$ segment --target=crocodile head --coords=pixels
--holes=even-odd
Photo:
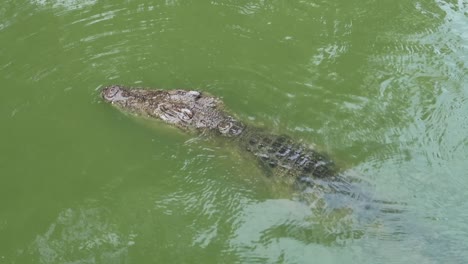
[[[159,119],[183,129],[187,129],[191,130],[198,129],[207,129],[219,131],[222,135],[235,136],[239,134],[243,131],[243,124],[237,121],[223,111],[223,107],[220,100],[208,94],[190,90],[153,90],[133,88],[128,88],[116,85],[112,85],[104,88],[101,92],[101,96],[106,102],[110,103],[123,111],[137,115],[152,118]]]

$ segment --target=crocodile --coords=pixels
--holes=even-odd
[[[161,120],[184,131],[189,131],[200,134],[206,133],[216,135],[234,141],[244,150],[253,156],[268,175],[279,175],[291,182],[300,186],[316,187],[318,185],[340,192],[350,192],[350,184],[341,176],[333,161],[324,154],[317,151],[311,146],[294,140],[290,137],[285,135],[276,135],[264,129],[248,125],[232,115],[226,108],[220,99],[208,93],[191,90],[158,90],[126,87],[118,85],[112,85],[101,89],[101,96],[106,102],[110,103],[122,111],[131,114],[148,118]]]
[[[404,212],[393,206],[399,203],[371,198],[373,194],[366,191],[365,182],[355,178],[346,171],[340,170],[328,156],[309,145],[285,135],[276,134],[266,129],[255,126],[242,121],[229,112],[220,99],[206,92],[191,90],[168,90],[126,87],[118,85],[112,85],[103,88],[100,93],[104,101],[111,104],[123,112],[153,120],[160,120],[186,132],[217,137],[231,142],[238,146],[240,150],[254,158],[268,177],[275,181],[284,182],[294,187],[295,198],[306,203],[316,212],[325,212],[325,214],[316,214],[326,218],[317,220],[322,223],[328,222],[333,223],[340,221],[340,226],[345,229],[338,232],[333,226],[331,233],[326,236],[333,240],[341,240],[345,237],[357,238],[363,235],[361,228],[345,230],[352,218],[366,225],[372,224],[379,216]]]

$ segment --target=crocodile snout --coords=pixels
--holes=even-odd
[[[128,98],[124,93],[124,89],[119,86],[115,85],[104,88],[101,92],[101,95],[104,100],[111,103],[114,102],[118,101],[125,100]]]

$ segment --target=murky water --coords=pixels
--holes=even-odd
[[[0,8],[0,122],[0,263],[466,263],[468,259],[468,135],[468,2],[463,0],[327,1],[156,1],[36,0],[22,1],[4,0]],[[350,174],[359,175],[366,192],[375,200],[393,202],[376,205],[383,212],[370,214],[363,223],[355,220],[363,215],[356,212],[336,212],[298,199],[299,194],[268,179],[250,158],[221,142],[197,138],[163,126],[138,122],[101,102],[98,95],[101,87],[112,83],[159,88],[186,88],[203,90],[223,98],[229,108],[242,120],[317,145]]]

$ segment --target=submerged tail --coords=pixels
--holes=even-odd
[[[365,182],[352,179],[344,176],[340,175],[324,179],[305,176],[298,177],[295,186],[298,191],[297,198],[316,207],[319,200],[319,205],[322,211],[327,214],[332,214],[339,212],[348,211],[347,219],[353,218],[357,227],[364,228],[367,226],[380,226],[384,228],[387,223],[401,220],[401,215],[406,211],[404,202],[390,201],[378,198],[371,185]]]
[[[350,175],[346,172],[339,172],[333,161],[324,154],[305,144],[283,135],[276,135],[257,128],[248,128],[238,137],[239,145],[256,159],[267,176],[293,185],[297,191],[295,197],[299,200],[304,202],[315,212],[322,217],[339,225],[346,222],[345,226],[352,222],[361,235],[366,232],[359,232],[370,226],[379,226],[385,229],[386,223],[397,221],[405,210],[405,203],[384,200],[378,197],[371,185]]]

